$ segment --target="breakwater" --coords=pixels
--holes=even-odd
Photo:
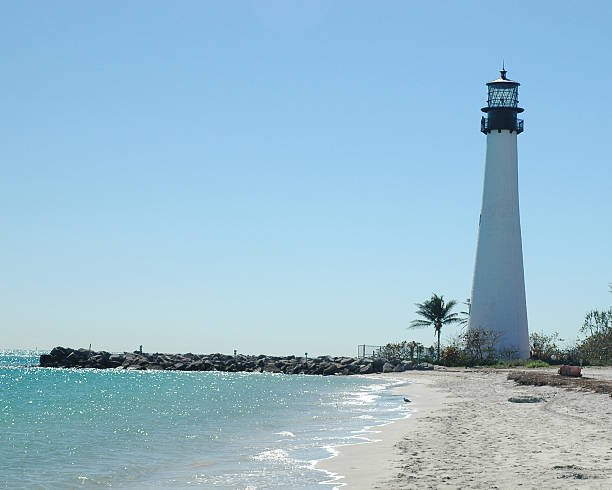
[[[321,356],[313,358],[290,356],[243,355],[205,354],[173,354],[133,352],[117,353],[60,347],[55,347],[51,352],[40,356],[40,367],[114,369],[193,371],[252,372],[266,372],[292,374],[329,375],[347,375],[398,372],[416,369],[421,370],[434,369],[431,364],[400,360],[388,360],[377,358],[360,358]]]

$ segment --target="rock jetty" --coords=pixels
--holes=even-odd
[[[247,372],[263,372],[293,374],[324,375],[346,375],[400,372],[411,370],[432,370],[434,365],[423,363],[417,364],[411,361],[395,360],[388,360],[377,358],[360,358],[321,356],[314,358],[287,356],[282,357],[261,355],[257,356],[239,354],[235,356],[216,353],[200,355],[191,353],[183,354],[144,353],[137,351],[130,353],[111,353],[104,351],[91,351],[87,349],[74,349],[56,346],[50,353],[41,355],[40,360],[40,367],[146,370]]]

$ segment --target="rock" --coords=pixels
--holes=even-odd
[[[366,364],[359,369],[359,374],[369,374],[374,373],[374,369],[372,364]]]
[[[416,366],[417,371],[418,370],[433,370],[434,368],[435,367],[431,364],[427,363],[421,363]]]
[[[73,351],[68,354],[69,355],[65,358],[65,362],[68,366],[72,366],[76,365],[79,360],[79,358],[77,354]]]
[[[323,371],[323,375],[326,376],[336,374],[338,371],[339,370],[337,365],[335,364],[329,363],[329,364]]]
[[[81,348],[76,351],[74,351],[75,353],[79,358],[80,359],[84,360],[89,358],[91,353],[92,352],[87,349]]]
[[[50,367],[53,361],[53,357],[49,354],[42,354],[40,357],[40,366],[43,367]]]
[[[276,373],[280,373],[282,371],[273,363],[269,363],[264,366],[263,371],[264,372]]]
[[[394,371],[395,366],[391,363],[389,362],[385,362],[383,366],[383,373],[389,373]]]
[[[204,362],[199,360],[195,360],[197,361],[193,361],[187,365],[186,370],[189,371],[202,371],[203,369]]]
[[[350,373],[348,374],[357,374],[359,371],[361,367],[360,365],[352,363],[352,364],[345,365],[343,371],[346,370]]]
[[[540,397],[522,395],[520,396],[514,397],[510,397],[507,401],[514,403],[537,403],[545,401],[545,399]]]
[[[64,358],[70,353],[68,349],[62,347],[57,347],[53,348],[49,355],[54,358],[56,359],[60,358]]]
[[[374,372],[382,372],[385,361],[382,359],[374,359],[372,362],[372,367],[373,365]]]
[[[395,372],[403,363],[396,361],[386,362],[381,359],[361,359],[339,356],[324,356],[308,359],[291,355],[285,357],[260,355],[254,356],[239,354],[234,356],[217,353],[202,355],[190,353],[183,354],[145,353],[138,351],[111,354],[105,351],[96,352],[81,348],[76,350],[57,346],[48,354],[40,355],[40,367],[62,367],[108,369],[113,368],[131,370],[172,370],[201,371],[250,372],[254,371],[291,374],[328,375],[341,374],[345,375],[381,372]]]

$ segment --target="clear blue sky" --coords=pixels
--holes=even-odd
[[[612,121],[611,4],[607,2],[360,2],[352,1],[147,2],[4,2],[0,22],[2,81],[0,195],[0,348],[65,345],[124,350],[213,352],[355,354],[357,344],[413,339],[432,344],[433,331],[406,331],[417,303],[435,292],[464,301],[470,294],[482,189],[485,137],[478,129],[488,81],[496,78],[503,58],[511,78],[519,81],[526,130],[519,138],[520,201],[530,330],[559,331],[565,339],[574,339],[587,310],[612,304],[607,284],[612,281]]]

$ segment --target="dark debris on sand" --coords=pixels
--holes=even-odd
[[[546,385],[556,387],[560,387],[573,390],[580,390],[612,395],[612,381],[582,377],[568,377],[557,374],[538,371],[514,371],[508,374],[508,379],[512,380],[521,385],[525,385],[542,386]]]

